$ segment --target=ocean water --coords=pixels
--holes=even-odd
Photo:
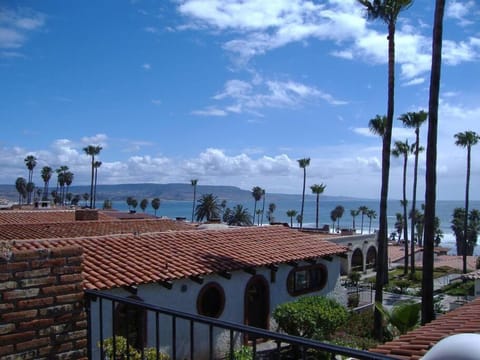
[[[332,222],[330,218],[330,213],[337,205],[341,205],[346,209],[340,221],[340,228],[351,228],[353,225],[353,220],[349,210],[357,209],[361,206],[365,206],[376,211],[377,215],[377,219],[372,219],[371,228],[371,232],[378,229],[379,200],[349,200],[341,201],[323,200],[320,197],[319,212],[319,228],[326,224],[332,226]],[[453,211],[457,207],[463,207],[463,201],[437,201],[436,214],[440,220],[440,226],[444,234],[441,245],[442,246],[451,248],[450,254],[455,254],[455,238],[450,227]],[[192,201],[183,201],[161,200],[161,204],[156,216],[161,216],[169,218],[183,217],[190,221],[192,216]],[[290,224],[290,218],[285,214],[288,210],[292,209],[300,213],[301,203],[300,195],[297,200],[275,201],[276,209],[273,214],[276,222],[285,222]],[[316,203],[315,199],[310,198],[306,198],[304,208],[304,227],[315,227]],[[403,212],[400,202],[391,200],[388,204],[388,222],[389,234],[395,230],[394,227],[397,212]],[[120,211],[128,211],[128,207],[125,200],[113,202],[113,207]],[[254,205],[253,197],[251,202],[241,203],[250,213],[253,213]],[[470,201],[469,209],[480,209],[480,201]],[[364,233],[369,233],[369,220],[365,215],[363,225]],[[361,227],[361,216],[357,216],[355,222],[357,230],[360,231]],[[227,201],[227,207],[231,208],[240,203]],[[153,208],[149,205],[145,212],[150,214],[154,214]],[[269,201],[267,196],[265,203],[265,213],[267,213]],[[480,255],[480,246],[476,246],[475,255]],[[263,201],[257,202],[257,209],[262,207]],[[101,207],[103,202],[99,201],[96,207]],[[264,214],[263,223],[268,223]],[[140,207],[136,207],[136,211],[141,213]],[[295,217],[293,221],[294,226],[297,225]],[[418,209],[422,203],[417,203]]]

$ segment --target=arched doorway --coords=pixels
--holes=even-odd
[[[269,314],[270,310],[269,291],[269,286],[267,280],[261,275],[257,275],[252,277],[246,285],[244,297],[244,321],[246,325],[248,325],[264,329],[269,329]]]
[[[377,251],[375,247],[376,246],[370,246],[367,252],[367,257],[366,261],[367,265],[367,269],[374,268],[375,268],[376,264]]]
[[[363,271],[363,254],[360,248],[356,248],[353,252],[352,256],[351,265],[351,270],[354,271]]]

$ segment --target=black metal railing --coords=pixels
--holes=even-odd
[[[384,355],[335,345],[295,336],[270,331],[241,324],[218,320],[209,317],[181,312],[150,304],[137,300],[104,293],[92,290],[85,290],[86,309],[88,314],[88,359],[134,359],[129,350],[134,348],[133,340],[126,336],[126,344],[121,345],[116,341],[115,324],[118,320],[114,313],[120,304],[135,309],[142,309],[155,324],[149,324],[150,334],[149,343],[153,344],[154,354],[150,353],[148,359],[162,360],[166,358],[174,360],[179,357],[187,359],[198,359],[196,346],[200,341],[207,349],[206,354],[201,357],[211,359],[235,359],[236,352],[245,343],[252,359],[317,359],[321,351],[323,358],[335,359],[336,354],[356,359],[393,359]],[[224,355],[220,356],[213,337],[221,332],[225,340],[222,345],[226,348],[219,352]],[[167,351],[167,357],[161,346],[161,336],[169,332]],[[141,348],[137,351],[137,358],[146,359],[145,349]],[[113,353],[118,355],[120,346],[127,349],[120,357],[108,355]],[[195,339],[197,327],[205,327],[200,333],[201,339]],[[128,327],[129,323],[128,318],[123,325],[126,325],[126,334],[130,333]],[[179,323],[182,322],[182,334],[178,334]],[[160,317],[169,317],[169,322],[161,321]],[[184,352],[180,357],[178,353],[179,348]],[[108,341],[109,353],[105,350]]]

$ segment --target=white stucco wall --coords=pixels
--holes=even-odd
[[[193,314],[197,314],[197,298],[202,287],[211,282],[215,282],[221,285],[225,294],[225,304],[224,311],[218,319],[243,324],[244,320],[244,294],[246,286],[252,275],[244,271],[234,271],[230,280],[215,274],[204,276],[204,284],[199,284],[189,279],[185,279],[174,281],[172,289],[167,289],[158,284],[148,284],[138,286],[137,294],[144,302],[171,309]],[[269,286],[270,300],[270,330],[276,330],[276,326],[271,315],[273,311],[279,304],[297,299],[300,296],[292,297],[287,290],[287,277],[293,267],[283,263],[278,269],[275,282],[271,282],[271,270],[265,267],[256,268],[256,274],[264,276]],[[340,283],[340,259],[335,256],[329,261],[318,258],[317,263],[323,264],[328,269],[328,277],[326,285],[321,291],[310,293],[302,296],[321,295],[333,298],[345,305],[347,301],[346,292]],[[190,336],[190,323],[183,320],[177,320],[177,359],[189,358]],[[200,324],[195,324],[195,359],[208,358],[208,327]],[[160,348],[169,354],[172,338],[172,320],[164,316],[160,316]],[[228,351],[229,341],[229,332],[215,329],[214,336],[214,342],[217,356],[223,356]],[[155,346],[156,323],[154,313],[149,313],[147,321],[147,330],[148,346]],[[103,312],[104,316],[104,338],[112,335],[111,322],[112,315],[111,306],[104,306]],[[127,297],[132,295],[123,289],[113,289],[106,292]],[[92,304],[92,319],[98,319],[98,301]],[[95,345],[99,338],[98,329],[94,329],[92,333]],[[240,345],[243,339],[242,335],[236,334],[236,340]],[[98,348],[95,346],[94,350],[96,355],[95,359],[99,358]],[[299,266],[307,266],[312,264],[299,262]]]

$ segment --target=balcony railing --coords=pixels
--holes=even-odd
[[[384,355],[363,351],[270,331],[241,324],[224,321],[204,316],[177,311],[145,303],[138,300],[102,293],[98,291],[85,290],[86,307],[88,314],[88,359],[98,358],[103,360],[107,358],[104,348],[108,338],[112,339],[108,342],[113,349],[113,354],[118,354],[115,337],[114,324],[107,324],[115,320],[114,313],[119,304],[144,311],[148,314],[149,319],[154,319],[154,324],[150,324],[149,329],[154,329],[154,334],[149,333],[150,345],[157,351],[153,358],[162,359],[161,354],[165,346],[161,349],[162,336],[169,332],[167,349],[169,358],[173,360],[178,358],[194,360],[199,358],[196,353],[199,341],[207,348],[206,355],[201,356],[210,359],[235,359],[234,354],[242,344],[248,344],[253,359],[317,359],[320,351],[324,354],[324,358],[336,359],[336,355],[357,359],[393,359]],[[214,336],[221,331],[225,337],[223,355],[219,356],[215,345]],[[120,359],[134,359],[129,354],[129,349],[134,347],[126,336],[127,350]],[[202,327],[201,339],[194,339],[198,334],[197,327]],[[141,359],[146,358],[144,350],[140,348]],[[180,323],[184,331],[179,334]],[[127,331],[129,322],[126,320]],[[179,347],[183,353],[179,354]],[[169,319],[168,323],[165,318]]]

